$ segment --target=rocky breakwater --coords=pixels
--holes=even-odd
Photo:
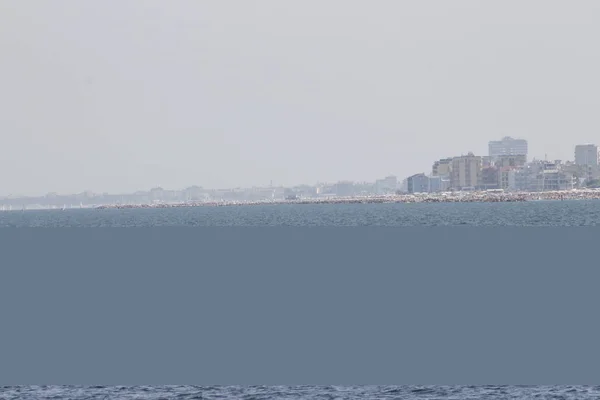
[[[200,202],[165,203],[141,204],[109,205],[103,205],[96,208],[98,209],[122,209],[145,208],[202,207],[215,207],[245,205],[306,204],[366,204],[389,203],[437,203],[492,202],[520,202],[528,200],[528,194],[522,193],[458,192],[453,193],[439,193],[400,195],[345,197],[337,197],[283,200],[243,201],[222,201]]]
[[[527,194],[527,200],[531,201],[532,200],[557,201],[564,200],[600,200],[600,190],[596,189],[574,189],[576,190],[562,191],[550,191],[530,193]]]
[[[192,207],[217,207],[243,205],[309,204],[366,204],[389,203],[449,203],[502,202],[549,201],[572,200],[600,200],[600,190],[587,189],[587,190],[507,193],[503,192],[462,192],[394,195],[379,196],[343,197],[318,198],[287,200],[237,201],[184,202],[180,203],[164,203],[113,205],[102,205],[95,209],[129,209],[146,208],[150,209],[159,208]]]

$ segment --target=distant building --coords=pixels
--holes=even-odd
[[[442,192],[446,192],[451,190],[451,181],[449,177],[442,177],[441,180],[441,190]]]
[[[429,176],[428,178],[428,182],[429,186],[428,190],[430,193],[441,192],[442,190],[442,177],[440,176]]]
[[[566,190],[573,189],[574,185],[574,178],[572,174],[564,173],[559,162],[547,162],[542,162],[541,180],[540,186],[543,191],[547,191]]]
[[[518,169],[509,167],[499,168],[498,174],[499,176],[499,188],[508,191],[514,191],[518,190],[516,179]]]
[[[515,170],[514,177],[515,190],[519,191],[532,191],[531,187],[536,185],[533,183],[535,180],[535,172],[531,164],[527,164],[526,166],[520,169]]]
[[[429,193],[429,178],[423,173],[419,173],[421,174],[416,174],[407,178],[407,189],[408,193]]]
[[[450,187],[450,182],[449,177],[437,176],[430,176],[428,177],[429,185],[429,193],[443,192],[448,191]]]
[[[499,169],[493,166],[483,167],[481,173],[481,182],[480,187],[485,190],[492,189],[499,189]]]
[[[468,153],[466,156],[454,157],[452,162],[450,182],[452,189],[459,190],[469,188],[476,188],[480,186],[481,182],[482,159],[478,156],[473,155],[473,153]]]
[[[375,183],[373,182],[355,182],[354,185],[354,190],[355,194],[360,195],[370,195],[374,193],[375,193]]]
[[[322,197],[328,197],[335,196],[336,186],[337,185],[327,184],[322,184],[317,187],[316,191],[316,195]]]
[[[313,198],[316,196],[317,192],[317,187],[308,185],[300,185],[292,187],[293,194],[299,198]]]
[[[398,189],[398,182],[396,176],[387,176],[386,178],[382,179],[376,181],[376,194],[391,194],[395,193]]]
[[[582,145],[577,145],[575,148],[575,164],[580,165],[592,166],[596,167],[600,165],[599,154],[599,149],[597,145],[591,144],[586,144]]]
[[[580,187],[585,185],[588,181],[599,179],[600,177],[600,166],[584,165],[577,165],[575,162],[571,163],[569,162],[563,166],[563,170],[565,173],[569,173],[575,177],[576,182],[576,186]]]
[[[164,188],[159,187],[155,187],[150,190],[150,197],[153,201],[157,201],[164,200],[165,196],[166,197]]]
[[[187,188],[186,188],[184,192],[185,194],[185,200],[201,200],[205,199],[207,195],[205,190],[201,187],[197,186],[192,186]]]
[[[495,158],[494,162],[494,166],[499,168],[503,168],[510,167],[515,168],[524,166],[527,162],[526,155],[500,155]]]
[[[444,158],[446,159],[441,159],[437,161],[435,161],[432,167],[432,176],[444,176],[449,177],[451,172],[452,160],[452,158]]]
[[[543,181],[542,186],[544,191],[570,190],[574,188],[575,184],[574,177],[559,170],[549,170],[543,172]]]
[[[339,181],[335,186],[335,192],[337,196],[344,197],[349,197],[354,195],[355,193],[354,183],[350,181]]]
[[[564,165],[556,162],[540,161],[528,163],[525,167],[515,170],[515,185],[518,190],[534,192],[544,191],[567,190],[573,189],[577,184],[577,180],[575,175],[567,170]]]
[[[402,193],[408,193],[408,178],[404,178],[406,179],[403,179],[397,191],[397,192]]]
[[[498,141],[491,141],[488,143],[489,155],[494,161],[498,156],[508,155],[523,155],[526,159],[528,152],[528,144],[526,140],[522,139],[515,139],[507,136]]]

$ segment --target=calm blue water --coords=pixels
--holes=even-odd
[[[240,387],[236,386],[216,387],[170,386],[149,386],[127,387],[122,386],[106,387],[102,386],[86,387],[52,386],[39,387],[31,386],[28,387],[7,387],[0,389],[0,399],[105,399],[150,399],[157,400],[176,399],[180,400],[223,399],[261,400],[274,399],[292,399],[296,400],[311,399],[327,400],[400,399],[412,400],[421,399],[561,399],[600,399],[600,387],[572,386],[538,386],[528,387],[506,386],[361,386],[352,387],[316,386],[301,386],[297,387],[275,386]]]
[[[76,209],[61,211],[20,211],[0,212],[0,227],[137,227],[160,226],[439,226],[471,225],[484,226],[586,226],[600,224],[600,201],[556,201],[513,203],[453,203],[411,204],[361,204],[339,205],[278,205],[176,208],[164,209],[140,209],[114,210]]]
[[[13,211],[0,213],[0,227],[136,227],[159,226],[393,226],[479,225],[512,226],[578,226],[600,224],[600,201],[565,201],[558,202],[435,204],[303,205],[213,207],[158,209],[37,211]],[[0,388],[0,399],[226,399],[328,399],[587,399],[600,399],[600,387],[572,386],[457,386],[453,387],[389,386],[325,387],[308,386],[294,387],[214,387],[168,386],[120,387],[23,386]]]

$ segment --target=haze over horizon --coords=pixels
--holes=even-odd
[[[529,158],[572,159],[575,144],[600,142],[600,58],[596,42],[600,34],[600,3],[590,0],[573,2],[532,0],[478,1],[356,1],[346,0],[287,2],[272,0],[217,2],[139,0],[82,2],[74,0],[37,1],[0,0],[0,140],[0,195],[93,192],[127,193],[158,186],[177,190],[193,185],[213,188],[288,185],[344,180],[371,181],[393,173],[400,179],[415,173],[429,172],[435,159],[469,153],[486,155],[488,141],[510,136],[529,141]]]

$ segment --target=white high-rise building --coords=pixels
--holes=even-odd
[[[575,163],[578,165],[597,166],[600,164],[599,155],[599,149],[597,145],[591,144],[584,144],[582,145],[577,145],[575,148]]]
[[[509,155],[523,155],[527,158],[528,150],[528,144],[526,140],[522,139],[515,139],[507,136],[498,141],[490,141],[488,145],[489,151],[489,155],[494,161],[498,156]]]
[[[476,156],[472,153],[468,153],[466,156],[454,157],[452,163],[450,182],[452,189],[461,190],[464,188],[477,188],[481,185],[482,171],[482,159],[480,156]]]

